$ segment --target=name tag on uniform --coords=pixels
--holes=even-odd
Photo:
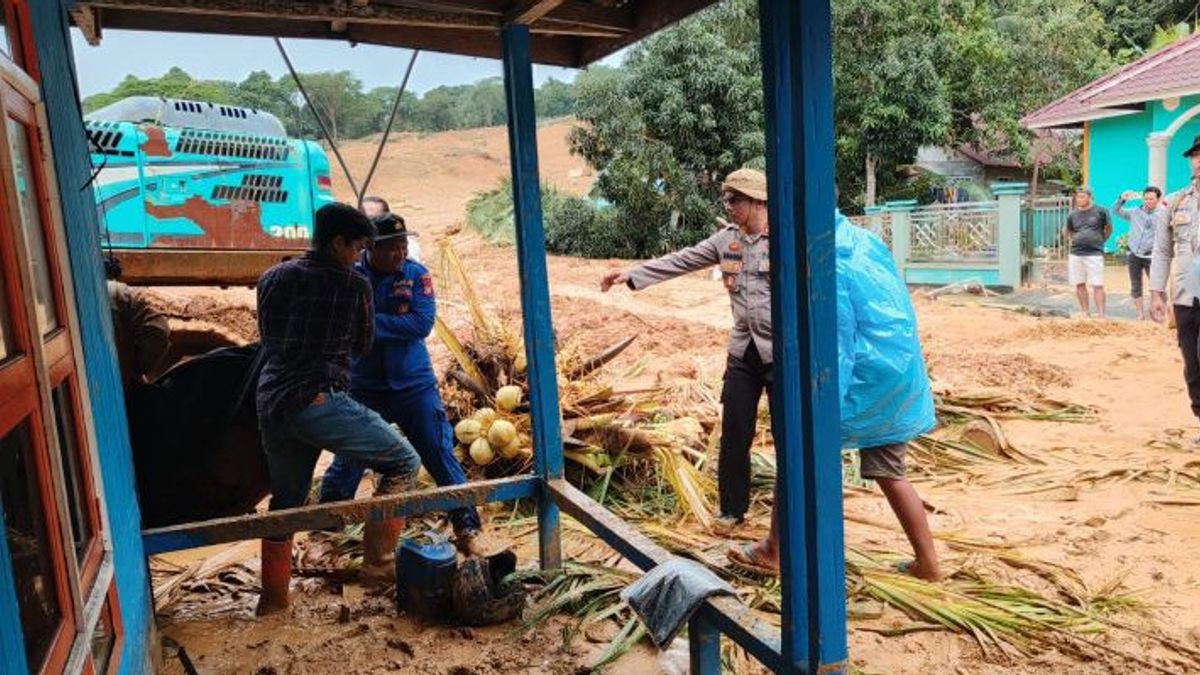
[[[743,268],[743,261],[741,253],[727,253],[722,254],[720,269],[723,275],[739,275]]]
[[[413,284],[412,280],[406,279],[399,279],[393,282],[393,286],[392,295],[397,297],[408,298],[412,298]]]
[[[763,258],[760,262],[758,272],[762,274],[770,274],[770,262],[768,258]]]

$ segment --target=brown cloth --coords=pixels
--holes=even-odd
[[[139,291],[117,281],[108,280],[108,289],[115,341],[123,386],[128,388],[131,383],[144,381],[156,373],[168,352],[170,345],[170,330],[167,317],[150,305]]]

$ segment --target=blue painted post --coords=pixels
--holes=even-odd
[[[722,669],[720,651],[721,635],[714,625],[697,614],[689,620],[688,633],[691,675],[720,675]]]
[[[528,26],[511,24],[502,27],[503,66],[507,111],[516,238],[533,430],[535,470],[544,480],[563,477],[563,454],[553,332],[546,260],[536,138],[536,121],[532,80],[530,34]],[[543,483],[538,500],[540,562],[543,569],[561,568],[561,550],[558,508]]]
[[[21,628],[21,617],[15,589],[15,580],[6,536],[0,536],[0,673],[29,673],[25,652],[23,634]],[[2,504],[0,506],[0,522],[5,522]]]
[[[800,673],[842,673],[847,655],[838,385],[837,380],[836,301],[834,208],[835,210],[831,0],[759,0],[766,118],[775,375],[772,428],[776,446],[779,487],[776,497],[781,535],[782,639],[783,660]]]

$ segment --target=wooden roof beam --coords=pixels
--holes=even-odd
[[[226,17],[218,15],[190,15],[153,12],[107,10],[103,15],[105,27],[109,29],[177,32],[293,38],[329,39],[490,58],[501,58],[498,26],[493,33],[476,29],[443,28],[436,30],[418,27],[374,24],[349,24],[345,33],[335,34],[330,29],[330,23],[287,19],[232,22]],[[533,56],[536,63],[580,68],[578,40],[566,36],[544,35],[533,41]]]
[[[101,10],[97,8],[77,5],[70,10],[70,14],[75,24],[79,28],[88,44],[92,46],[97,46],[101,43],[102,33]]]
[[[200,16],[220,15],[232,19],[294,19],[331,23],[335,21],[349,21],[362,24],[370,24],[497,29],[497,22],[489,17],[459,12],[441,12],[380,5],[348,5],[343,2],[293,2],[289,0],[84,0],[78,6],[118,10]]]
[[[566,0],[518,0],[504,15],[504,24],[532,24],[564,4]]]
[[[347,4],[340,0],[298,3],[287,0],[83,0],[75,7],[194,15],[221,15],[238,19],[298,19],[324,22],[345,21],[357,24],[371,24],[497,30],[505,16],[492,5],[490,11],[483,11],[488,6],[483,0],[400,0],[403,4]],[[633,14],[625,10],[613,10],[578,0],[521,0],[535,6],[530,16],[542,16],[533,32],[599,38],[618,38],[633,28]],[[554,16],[543,15],[557,9]]]

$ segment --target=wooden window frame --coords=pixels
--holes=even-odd
[[[40,72],[38,68],[36,54],[36,46],[31,38],[32,34],[32,25],[29,12],[28,0],[1,0],[5,6],[6,24],[9,28],[9,39],[13,57],[13,63],[35,81],[40,81]]]
[[[1,0],[13,58],[0,54],[0,111],[5,123],[0,129],[0,148],[9,156],[0,156],[0,191],[10,198],[0,205],[0,276],[13,334],[9,357],[0,366],[0,434],[7,434],[24,422],[30,434],[29,470],[34,471],[47,535],[46,546],[56,586],[56,599],[61,618],[41,664],[30,664],[33,671],[50,675],[68,667],[82,672],[115,673],[119,667],[124,640],[108,525],[103,513],[103,491],[98,470],[97,440],[92,415],[86,403],[90,398],[78,336],[82,326],[77,315],[56,174],[47,143],[47,118],[38,83],[39,74],[29,18],[29,0]],[[22,125],[28,144],[27,180],[32,184],[46,261],[58,326],[43,335],[34,303],[35,286],[29,248],[20,228],[25,227],[15,181],[15,158],[11,156],[8,119]],[[62,386],[62,414],[71,416],[74,449],[82,495],[81,516],[87,518],[91,535],[80,551],[76,548],[67,493],[67,479],[54,396]],[[107,606],[112,622],[114,645],[108,664],[95,664],[91,649],[95,630]]]

